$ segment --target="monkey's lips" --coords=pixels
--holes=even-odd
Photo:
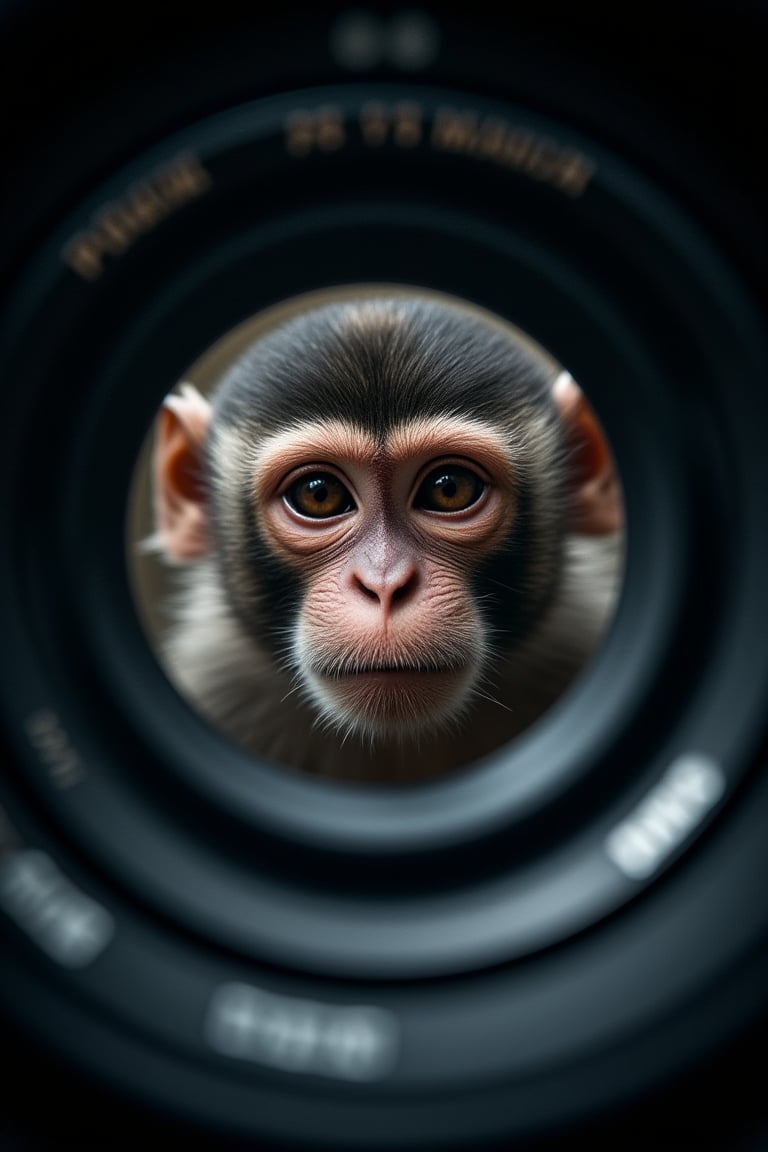
[[[407,685],[421,678],[442,677],[464,673],[464,666],[448,665],[371,665],[343,671],[322,669],[319,673],[326,679],[340,683],[360,682],[364,680],[379,682],[383,685],[395,686],[400,679]]]
[[[448,665],[377,665],[359,666],[353,670],[325,669],[318,673],[325,690],[335,698],[347,721],[354,719],[364,724],[373,724],[384,732],[412,731],[414,723],[418,729],[433,721],[453,715],[466,693],[466,684],[473,674],[466,666]]]

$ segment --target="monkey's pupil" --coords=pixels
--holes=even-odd
[[[457,466],[437,469],[427,476],[416,497],[416,504],[431,511],[446,512],[462,511],[476,502],[480,497],[485,487],[483,481],[470,469]]]
[[[326,518],[335,516],[354,508],[354,503],[348,491],[340,481],[331,475],[310,475],[297,480],[287,491],[285,499],[299,513],[314,518]]]

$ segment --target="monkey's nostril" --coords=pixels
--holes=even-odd
[[[357,573],[352,573],[351,583],[352,589],[363,594],[366,600],[373,600],[375,605],[382,599],[381,592],[375,589],[375,582],[368,578],[368,581]]]
[[[400,601],[408,597],[415,588],[416,582],[416,578],[415,574],[411,574],[397,587],[392,591],[391,599],[393,603]]]
[[[357,588],[366,598],[375,602],[379,602],[381,598],[379,594],[375,590],[371,588],[359,577],[355,575],[354,582]]]
[[[401,579],[384,578],[380,579],[365,579],[358,574],[354,575],[353,580],[355,588],[363,594],[365,598],[385,607],[394,605],[409,598],[417,584],[416,572],[412,572]]]

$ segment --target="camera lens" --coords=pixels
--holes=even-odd
[[[4,942],[3,1013],[33,1048],[56,1054],[115,1116],[125,1107],[223,1139],[305,1147],[450,1147],[538,1139],[610,1116],[690,1075],[765,1018],[766,909],[757,881],[765,872],[768,551],[765,538],[766,328],[750,270],[695,198],[663,173],[669,134],[660,126],[654,161],[620,142],[607,107],[596,121],[577,114],[528,62],[516,88],[503,72],[537,37],[499,25],[499,38],[428,10],[307,15],[300,32],[276,17],[237,47],[234,25],[189,26],[176,45],[162,32],[157,47],[186,60],[174,104],[150,132],[147,97],[135,107],[132,140],[82,168],[76,192],[51,189],[7,263],[7,297],[0,324],[2,539],[0,602],[4,655],[0,710],[8,754],[0,783],[0,904]],[[153,636],[169,593],[150,603],[139,542],[151,531],[152,439],[162,401],[180,381],[213,386],[256,341],[328,302],[432,301],[512,335],[552,377],[569,373],[594,407],[618,469],[626,528],[620,578],[607,626],[584,669],[536,723],[435,778],[363,782],[333,768],[315,775],[251,751],[197,707]],[[429,515],[440,511],[428,479],[466,514],[491,484],[454,451],[439,477],[429,456],[411,486]],[[317,508],[331,520],[357,507],[346,472],[312,457]],[[8,27],[11,42],[30,50],[24,14]],[[247,78],[246,48],[265,64],[260,81]],[[78,140],[96,107],[69,113]],[[191,93],[200,52],[215,63],[203,66],[202,96]],[[54,113],[37,118],[41,150]],[[232,89],[220,61],[232,51]]]

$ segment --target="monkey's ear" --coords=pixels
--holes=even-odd
[[[168,559],[183,562],[203,556],[209,551],[211,544],[207,511],[203,464],[203,448],[212,413],[211,405],[190,383],[181,385],[180,395],[172,394],[166,397],[156,421],[153,472],[155,527],[153,545],[161,550]]]
[[[571,532],[589,535],[607,535],[620,531],[623,526],[623,506],[618,478],[609,444],[593,411],[569,372],[562,372],[554,382],[553,395],[566,428],[571,472]]]

